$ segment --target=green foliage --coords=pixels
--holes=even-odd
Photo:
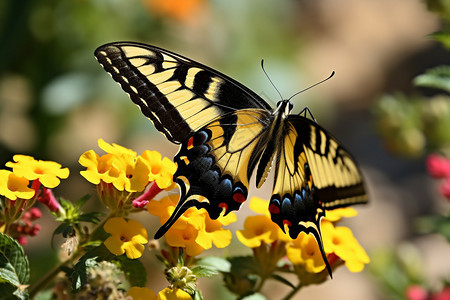
[[[425,73],[418,76],[413,80],[414,85],[421,87],[425,87],[437,89],[441,90],[445,92],[450,93],[450,66],[440,66],[427,70]]]
[[[208,256],[200,259],[197,263],[199,265],[203,266],[208,267],[219,272],[230,272],[231,268],[231,264],[226,258],[215,256]]]
[[[0,287],[3,289],[12,291],[14,296],[18,299],[28,299],[28,293],[24,288],[28,283],[30,272],[28,260],[22,248],[16,240],[4,234],[0,234]]]
[[[450,215],[447,216],[435,215],[431,216],[423,217],[417,220],[417,226],[420,232],[425,233],[437,233],[441,235],[446,238],[449,243],[450,241]]]
[[[262,274],[263,272],[261,265],[256,262],[254,256],[241,256],[239,257],[233,257],[227,258],[231,265],[230,271],[223,273],[224,281],[227,288],[232,292],[237,295],[241,297],[248,296],[254,293],[256,287],[261,278],[258,274]]]
[[[431,35],[430,36],[442,44],[445,48],[450,49],[450,28],[447,28],[440,31],[436,32]]]
[[[405,292],[408,287],[412,285],[420,285],[424,283],[423,274],[423,267],[421,264],[422,260],[418,251],[412,244],[406,243],[399,245],[396,250],[386,249],[381,249],[371,254],[371,264],[369,265],[369,269],[375,276],[380,284],[387,293],[387,298],[394,300],[401,300],[405,299]]]
[[[129,259],[126,255],[122,255],[116,257],[115,261],[118,263],[120,268],[124,273],[127,279],[131,286],[145,287],[147,277],[145,268],[141,261],[134,259]]]
[[[79,199],[74,203],[71,202],[62,198],[60,200],[61,205],[64,210],[64,214],[61,216],[57,216],[56,220],[62,222],[73,225],[82,222],[87,222],[91,223],[96,224],[100,221],[100,217],[104,214],[96,212],[83,213],[82,208],[89,199],[91,195],[85,195]]]
[[[78,292],[87,282],[88,277],[87,276],[87,272],[88,268],[94,266],[97,262],[104,261],[109,261],[113,260],[116,256],[109,252],[103,244],[93,248],[86,252],[78,261],[74,266],[73,271],[71,275],[72,286],[73,292]]]

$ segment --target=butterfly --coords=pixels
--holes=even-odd
[[[248,196],[250,176],[256,171],[256,184],[258,188],[262,186],[274,164],[274,185],[268,208],[273,222],[294,239],[302,232],[312,234],[316,240],[330,276],[331,268],[324,252],[320,227],[320,222],[326,211],[355,204],[366,203],[367,199],[361,174],[355,161],[336,139],[313,120],[299,114],[290,114],[294,104],[289,100],[280,100],[274,109],[253,91],[231,78],[211,68],[175,53],[153,46],[131,42],[118,42],[104,45],[95,50],[95,56],[103,67],[140,108],[142,112],[168,140],[181,146],[174,159],[178,167],[173,179],[180,188],[180,199],[171,217],[155,234],[155,238],[160,238],[189,207],[205,208],[212,219],[239,209]]]

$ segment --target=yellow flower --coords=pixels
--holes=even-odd
[[[154,291],[145,287],[131,287],[125,296],[130,297],[134,300],[153,300],[157,299]]]
[[[277,224],[273,223],[267,216],[261,215],[247,217],[244,223],[244,230],[240,230],[236,231],[236,235],[241,243],[250,248],[255,248],[260,246],[262,242],[269,244],[277,240],[278,238],[278,232],[279,228]]]
[[[166,288],[165,289],[159,292],[157,298],[157,300],[192,300],[192,297],[186,292],[180,289],[176,289]]]
[[[29,183],[29,180],[23,177],[19,176],[8,170],[0,170],[0,194],[11,200],[16,200],[17,198],[24,199],[31,199],[35,195],[35,191],[28,187]]]
[[[297,238],[291,243],[286,247],[286,254],[289,260],[295,265],[303,265],[308,273],[318,273],[325,269],[325,264],[322,257],[319,247],[313,235],[301,232]]]
[[[132,150],[114,143],[110,144],[106,143],[103,139],[99,138],[98,143],[99,147],[107,153],[111,154],[115,156],[125,156],[136,157],[136,152]]]
[[[101,181],[108,183],[112,183],[115,188],[120,191],[135,192],[142,192],[147,186],[151,182],[155,181],[157,185],[160,189],[167,189],[174,187],[173,176],[176,170],[176,164],[169,159],[165,157],[161,160],[161,154],[156,151],[146,151],[140,156],[136,156],[136,152],[116,144],[109,144],[99,138],[98,143],[99,147],[108,154],[100,156],[92,150],[84,152],[79,159],[79,163],[88,169],[80,172],[89,182],[99,185]],[[141,202],[146,199],[140,199]]]
[[[333,253],[343,260],[348,269],[352,272],[359,272],[363,270],[365,264],[369,264],[370,259],[365,251],[353,235],[352,231],[348,228],[342,226],[336,227],[331,223],[326,221],[322,222],[323,242],[326,253]]]
[[[164,189],[170,187],[173,183],[173,176],[177,168],[176,164],[166,157],[162,158],[161,154],[159,152],[146,150],[142,154],[141,156],[150,168],[149,181],[155,181],[159,188]]]
[[[113,182],[119,175],[120,171],[112,167],[112,160],[113,156],[112,154],[108,154],[100,156],[93,151],[94,150],[89,150],[81,155],[78,161],[81,165],[88,169],[79,172],[85,179],[94,184],[98,184],[102,181],[109,183]]]
[[[144,246],[148,241],[148,237],[147,232],[143,226],[138,222],[134,220],[128,220],[128,222],[124,219],[119,217],[115,217],[109,219],[104,225],[104,231],[112,235],[106,239],[104,243],[110,252],[116,255],[126,254],[128,258],[133,259],[139,258],[142,255],[145,248]]]
[[[222,228],[222,225],[227,225],[237,220],[236,214],[230,213],[225,217],[220,217],[216,220],[211,219],[208,214],[205,214],[204,222],[204,226],[198,231],[198,235],[196,241],[199,245],[205,249],[211,249],[213,244],[218,248],[224,248],[228,246],[231,241],[232,235],[230,231]]]
[[[328,211],[326,211],[325,221],[326,220],[327,220],[331,222],[336,222],[340,220],[341,218],[346,217],[353,217],[357,215],[358,213],[354,208],[350,207],[343,207],[345,208],[340,208]]]
[[[122,156],[120,157],[116,157],[113,159],[112,166],[113,166],[121,171],[118,177],[112,182],[115,188],[121,191],[125,190],[129,192],[139,192],[143,191],[149,182],[149,168],[148,166],[141,157]]]
[[[59,178],[64,179],[69,176],[69,172],[68,168],[61,168],[62,166],[56,162],[50,161],[35,160],[33,157],[24,155],[14,155],[13,159],[15,163],[11,162],[7,162],[5,166],[12,168],[14,173],[18,176],[24,177],[29,180],[34,180],[38,179],[40,183],[44,186],[48,188],[53,188],[59,185],[60,181]]]
[[[240,241],[242,243],[248,247],[253,248],[259,247],[262,242],[269,244],[277,240],[280,240],[284,242],[288,242],[292,240],[288,235],[282,232],[278,225],[271,220],[269,210],[268,212],[269,201],[263,199],[258,197],[251,197],[249,206],[252,211],[264,215],[248,216],[244,223],[244,230],[240,230],[236,231],[236,235]]]
[[[236,215],[231,213],[226,216],[221,216],[216,220],[212,220],[205,209],[197,209],[193,207],[187,210],[172,226],[165,235],[167,244],[173,247],[180,247],[185,248],[188,255],[193,256],[200,254],[203,250],[212,248],[212,244],[219,248],[224,248],[230,244],[232,235],[230,231],[222,228],[222,225],[227,225],[236,221]],[[179,199],[179,195],[173,195],[164,198],[158,201],[152,201],[147,204],[148,211],[152,214],[160,217],[161,224],[164,224],[172,214]]]
[[[252,197],[250,200],[249,206],[251,210],[259,214],[265,215],[266,216],[270,218],[270,213],[268,209],[269,205],[269,201],[263,199],[258,197]]]
[[[173,247],[179,247],[184,248],[187,255],[192,256],[196,256],[202,253],[205,249],[196,242],[198,235],[198,229],[197,231],[193,225],[187,224],[183,230],[179,230],[171,228],[166,232],[165,236],[167,244]]]

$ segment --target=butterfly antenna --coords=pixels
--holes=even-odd
[[[277,92],[279,95],[282,101],[284,99],[280,92],[275,85],[267,73],[264,67],[264,59],[262,59],[261,62],[261,66],[264,73],[267,78],[271,84]]]
[[[297,95],[318,85],[328,80],[334,76],[335,72],[336,71],[332,71],[331,75],[325,79],[322,80],[304,89],[299,91],[300,92],[297,92],[288,99],[289,100],[290,100]]]

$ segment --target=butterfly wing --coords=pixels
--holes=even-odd
[[[271,107],[257,95],[249,89],[231,78],[199,63],[169,51],[149,45],[129,42],[120,42],[103,45],[95,51],[95,56],[106,71],[111,74],[112,78],[120,84],[123,90],[129,94],[133,102],[139,106],[141,110],[168,139],[175,143],[182,143],[201,128],[223,115],[240,109],[251,108],[261,109],[270,111]]]
[[[250,177],[263,149],[260,146],[267,137],[266,129],[270,126],[272,116],[267,110],[249,109],[242,109],[220,117],[199,130],[181,145],[180,149],[174,160],[177,164],[178,168],[174,176],[181,190],[180,200],[170,218],[155,234],[155,238],[160,238],[189,207],[205,208],[212,219],[217,219],[222,212],[226,214],[234,210],[238,210],[247,197]]]
[[[328,263],[323,247],[320,229],[321,218],[325,216],[325,211],[354,204],[367,202],[367,197],[365,193],[361,174],[354,160],[346,150],[328,133],[316,123],[306,118],[295,115],[289,115],[285,124],[285,129],[283,141],[278,149],[273,194],[270,201],[269,208],[272,220],[279,225],[283,232],[288,226],[291,238],[295,239],[300,232],[312,233],[317,241],[328,270],[331,276],[331,269]]]

